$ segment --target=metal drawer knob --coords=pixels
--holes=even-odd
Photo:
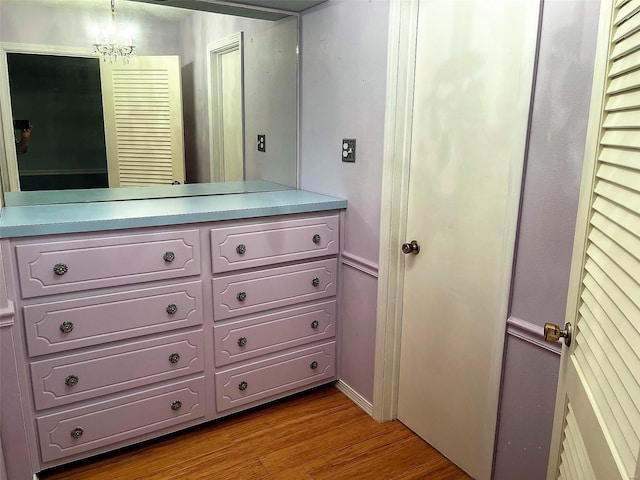
[[[174,412],[175,411],[179,410],[182,406],[182,405],[181,401],[177,400],[173,402],[172,401],[171,408]]]
[[[320,244],[321,242],[321,236],[318,234],[314,234],[312,240],[314,244]]]
[[[313,287],[318,287],[320,285],[320,281],[318,277],[315,278],[314,277],[311,283]]]
[[[313,320],[315,321],[312,321],[311,326],[312,329],[317,329],[319,326],[319,322],[317,320]]]
[[[236,250],[237,254],[242,255],[244,255],[246,252],[246,246],[243,244],[239,244],[236,248]]]
[[[66,377],[65,382],[66,385],[72,387],[78,384],[79,383],[79,379],[78,376],[74,375],[70,375]]]
[[[72,332],[74,328],[74,324],[73,323],[69,321],[64,321],[60,326],[60,331],[64,333],[68,333]]]
[[[82,428],[81,427],[77,427],[73,429],[72,429],[70,433],[71,437],[75,439],[77,439],[81,437],[82,436],[84,432]]]
[[[167,305],[166,310],[166,312],[170,315],[174,315],[177,311],[178,310],[177,305],[172,303],[172,304]]]
[[[238,346],[242,347],[246,346],[247,342],[247,338],[245,337],[240,337],[237,342]]]
[[[177,353],[171,353],[169,357],[169,362],[173,364],[178,363],[180,359],[180,355]]]
[[[243,292],[239,292],[236,297],[239,302],[243,302],[246,300],[247,296],[246,292],[242,291]]]
[[[245,381],[242,381],[238,386],[239,390],[243,391],[247,389],[248,385],[249,384]]]
[[[62,263],[57,263],[53,268],[54,273],[57,275],[61,276],[68,272],[68,267],[67,265]]]
[[[164,261],[169,263],[173,261],[175,259],[175,255],[174,252],[170,251],[167,251],[163,256]]]
[[[310,367],[313,371],[314,370],[318,368],[318,363],[317,361],[312,361],[314,362],[311,362]]]

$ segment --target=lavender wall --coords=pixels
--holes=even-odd
[[[541,333],[544,322],[563,324],[564,320],[570,266],[593,71],[599,9],[599,0],[546,0],[544,6],[539,62],[522,204],[510,317]],[[559,363],[559,355],[517,338],[513,326],[509,324],[503,375],[502,399],[496,455],[495,480],[532,480],[545,478],[548,458]]]
[[[341,312],[343,341],[340,353],[341,362],[339,377],[371,403],[373,395],[373,380],[377,283],[380,218],[381,176],[383,148],[388,16],[389,4],[386,0],[357,1],[351,0],[331,0],[305,12],[301,17],[302,48],[301,83],[300,180],[300,188],[346,198],[349,202],[344,225],[344,259],[348,262],[343,268]],[[342,163],[341,158],[341,145],[343,137],[357,139],[356,163]]]

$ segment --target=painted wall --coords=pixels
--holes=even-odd
[[[188,182],[210,182],[210,155],[208,106],[207,45],[241,31],[244,33],[245,130],[245,174],[247,180],[267,180],[286,185],[295,186],[297,182],[296,158],[297,154],[296,138],[297,134],[297,18],[291,17],[275,22],[209,13],[196,12],[181,23],[183,93],[185,100],[184,122],[185,128],[185,152]],[[257,134],[266,134],[266,152],[257,152]]]
[[[340,352],[340,378],[368,401],[372,401],[376,317],[377,273],[379,243],[381,179],[384,127],[388,17],[389,3],[385,0],[358,1],[350,0],[331,0],[303,13],[301,17],[301,121],[300,144],[300,188],[348,199],[349,205],[345,215],[343,268],[341,309],[343,343]],[[356,163],[343,163],[341,155],[342,138],[356,138]]]
[[[550,322],[562,325],[564,321],[570,266],[593,71],[599,9],[599,0],[545,0],[538,70],[523,197],[510,318],[541,334],[533,341],[540,340],[543,323]],[[509,325],[504,365],[502,395],[495,468],[495,480],[532,480],[545,478],[548,459],[560,355],[515,337],[519,330]]]

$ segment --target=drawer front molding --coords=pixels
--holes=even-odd
[[[196,275],[200,273],[200,250],[198,229],[178,232],[109,237],[63,242],[54,242],[17,245],[16,250],[20,283],[23,298],[128,284]]]
[[[330,259],[248,273],[216,278],[212,279],[214,306],[214,319],[219,320],[236,316],[328,297],[336,295],[337,259]]]
[[[190,381],[178,383],[161,388],[152,389],[136,394],[109,401],[97,403],[87,407],[68,410],[59,413],[37,417],[37,423],[42,461],[46,462],[87,451],[192,420],[204,416],[204,376]],[[175,402],[180,402],[180,408],[175,408]]]
[[[132,343],[126,345],[95,350],[91,352],[54,358],[31,363],[31,373],[36,409],[42,409],[70,403],[174,378],[185,375],[201,372],[204,368],[203,331],[199,330],[186,334],[174,335],[157,339]]]
[[[246,404],[306,385],[322,381],[327,381],[334,378],[336,373],[335,358],[335,342],[325,344],[236,368],[215,373],[216,395],[216,404],[219,412]]]
[[[28,350],[30,355],[34,356],[83,347],[191,326],[201,325],[203,321],[202,285],[199,281],[168,286],[133,290],[125,293],[100,295],[73,300],[30,305],[23,308]],[[176,306],[176,314],[167,313],[167,307],[172,304]]]
[[[338,227],[339,223],[337,215],[296,220],[286,220],[275,222],[215,228],[211,230],[212,272],[218,273],[291,261],[304,260],[322,256],[337,255],[339,246]]]
[[[223,366],[233,362],[244,360],[312,342],[332,338],[335,334],[336,301],[330,301],[306,307],[293,309],[273,314],[254,316],[250,319],[214,326],[214,353],[216,366]]]

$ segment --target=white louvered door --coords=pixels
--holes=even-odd
[[[150,57],[133,57],[129,63],[101,61],[101,71],[109,182],[109,187],[159,185],[168,185],[175,181],[185,183],[180,65],[179,56],[154,56]]]
[[[574,327],[572,345],[563,348],[548,479],[603,480],[640,480],[640,0],[603,0],[590,120],[566,318]]]

